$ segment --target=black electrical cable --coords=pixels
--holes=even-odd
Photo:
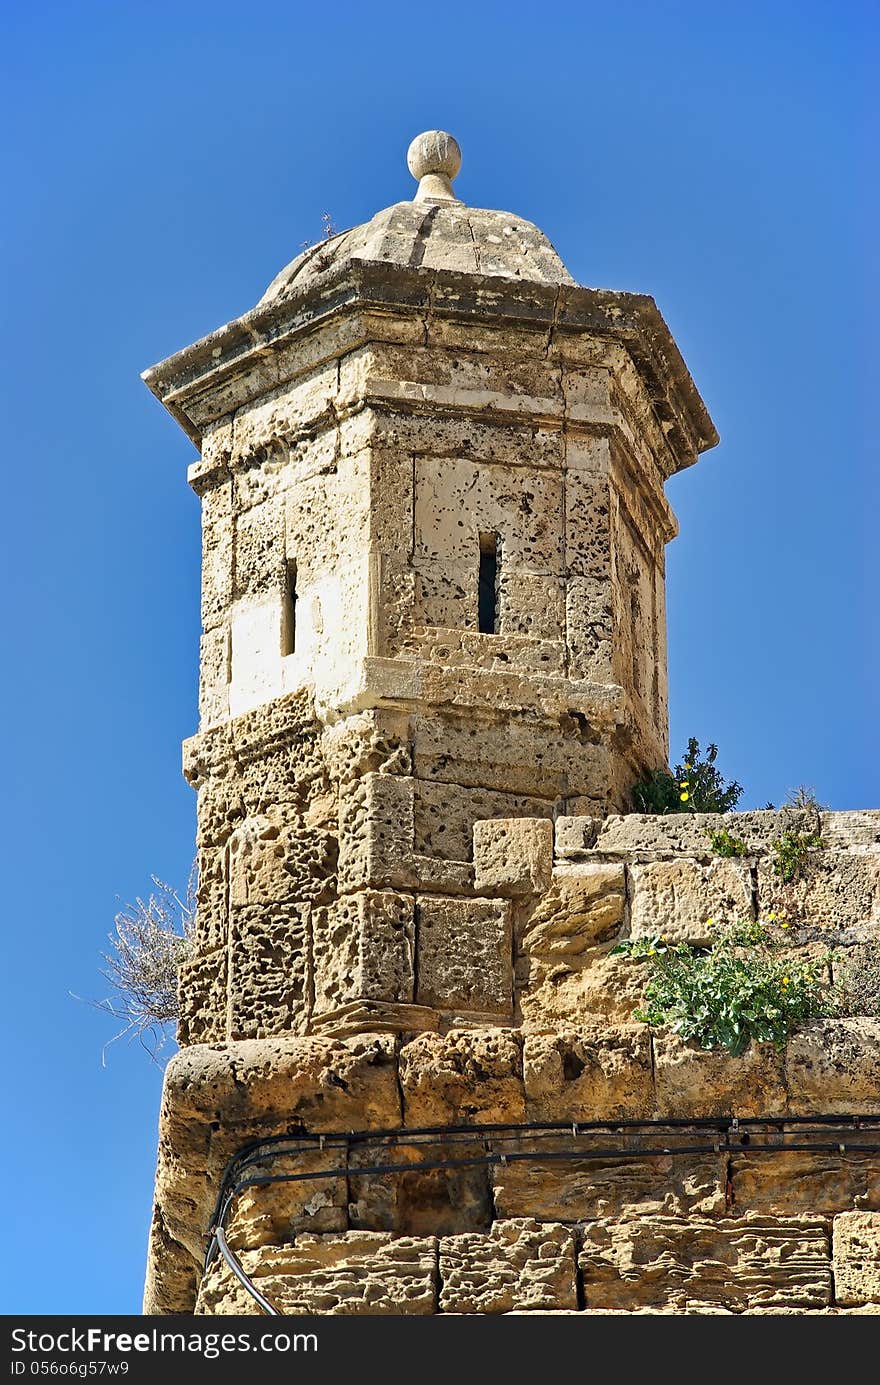
[[[880,1130],[880,1118],[861,1115],[859,1116],[765,1117],[594,1122],[501,1124],[339,1132],[315,1135],[303,1131],[249,1143],[228,1160],[216,1203],[205,1261],[206,1272],[218,1250],[227,1265],[265,1314],[282,1315],[256,1287],[225,1239],[225,1222],[235,1198],[246,1188],[347,1176],[365,1176],[448,1168],[487,1167],[527,1161],[635,1160],[640,1158],[719,1153],[738,1150],[751,1155],[791,1152],[826,1153],[880,1153],[880,1143],[848,1142],[844,1140],[754,1144],[743,1126],[776,1133],[784,1142],[788,1127],[806,1133],[811,1126],[820,1135],[830,1128],[840,1132]],[[482,1139],[485,1152],[465,1158],[419,1159],[418,1163],[385,1162],[352,1167],[350,1163],[330,1168],[294,1173],[242,1176],[248,1168],[290,1155],[341,1148],[350,1151],[352,1145],[391,1143],[399,1147],[423,1148],[425,1144],[452,1145]],[[710,1143],[629,1147],[610,1147],[528,1151],[490,1149],[488,1145],[525,1138],[580,1137],[618,1132],[664,1131],[673,1135],[689,1130],[713,1130],[725,1138]],[[739,1136],[739,1145],[730,1141]]]

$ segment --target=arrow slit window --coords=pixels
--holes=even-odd
[[[498,587],[500,575],[500,555],[498,535],[494,533],[481,533],[479,543],[478,616],[478,629],[481,634],[498,634]]]

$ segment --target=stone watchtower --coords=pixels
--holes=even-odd
[[[412,142],[408,163],[419,183],[414,198],[307,250],[277,276],[256,309],[146,373],[144,379],[202,450],[189,478],[202,500],[204,537],[199,735],[186,745],[186,774],[199,791],[199,910],[197,951],[182,980],[182,1044],[327,1031],[362,1022],[409,1030],[436,1023],[436,1011],[510,1016],[510,928],[505,905],[473,901],[472,829],[477,820],[599,813],[620,807],[640,770],[667,762],[664,545],[676,532],[662,483],[717,440],[714,428],[652,299],[578,287],[541,231],[512,214],[466,208],[452,191],[461,156],[451,137],[433,131]]]
[[[146,382],[201,450],[189,477],[203,504],[203,557],[200,731],[185,746],[185,774],[198,791],[199,896],[195,947],[181,974],[180,1053],[168,1069],[147,1304],[154,1311],[218,1311],[255,1309],[212,1246],[209,1274],[200,1267],[226,1162],[251,1141],[287,1137],[258,1172],[304,1173],[303,1181],[258,1184],[230,1199],[220,1237],[287,1311],[433,1311],[440,1245],[472,1237],[496,1247],[518,1222],[495,1222],[487,1166],[464,1172],[448,1157],[464,1126],[511,1125],[524,1137],[530,1115],[573,1112],[524,1089],[524,1034],[542,1035],[535,1092],[588,1066],[584,1045],[560,1049],[558,1035],[574,1014],[613,1017],[614,1005],[585,1001],[582,969],[623,926],[627,889],[621,862],[588,861],[597,819],[622,808],[635,778],[668,760],[663,548],[677,530],[662,485],[718,440],[709,416],[652,298],[578,287],[541,231],[515,215],[466,207],[452,190],[461,155],[451,136],[430,131],[410,145],[415,196],[307,249],[277,276],[256,308],[145,373]],[[642,1027],[630,1024],[615,1048],[600,1025],[593,1038],[630,1084],[611,1106],[619,1115],[649,1067]],[[727,863],[712,889],[747,895],[745,883]],[[554,1279],[542,1305],[568,1307],[569,1289]],[[582,1089],[576,1116],[610,1109]],[[554,1255],[574,1254],[554,1221]],[[363,1132],[385,1130],[380,1152]]]

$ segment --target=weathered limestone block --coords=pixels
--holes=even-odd
[[[199,1255],[190,1253],[168,1230],[161,1207],[155,1204],[150,1227],[148,1256],[144,1295],[144,1312],[163,1311],[164,1305],[186,1305],[190,1311],[196,1300],[197,1290],[202,1268]]]
[[[518,1002],[523,1029],[544,1032],[550,1029],[566,1028],[601,1018],[615,1025],[632,1023],[635,1010],[643,1003],[645,987],[650,975],[649,963],[610,953],[611,945],[604,945],[563,961],[535,959],[520,959],[517,965]]]
[[[531,814],[517,807],[516,817],[552,817],[553,800],[566,788],[570,793],[595,780],[594,747],[582,748],[574,738],[558,736],[558,722],[538,723],[515,705],[503,717],[482,707],[478,718],[471,708],[456,713],[443,704],[432,717],[420,713],[412,717],[413,771],[421,780],[444,784],[452,780],[462,787],[548,800]],[[513,668],[519,668],[522,653],[522,672],[528,673],[528,660],[548,654],[547,642],[502,640],[503,648],[498,644],[499,637],[474,634],[446,632],[433,640],[421,636],[418,650],[445,664],[456,658],[480,669],[490,670],[499,680]],[[477,815],[485,817],[513,817],[501,810]]]
[[[426,783],[416,780],[414,787],[413,820],[413,847],[417,853],[446,860],[470,861],[472,857],[472,841],[474,825],[477,820],[489,818],[532,817],[549,817],[552,806],[537,798],[505,794],[476,787],[461,787],[449,782]]]
[[[875,847],[880,845],[880,810],[862,810],[858,811],[831,811],[822,813],[821,820],[820,833],[827,849],[834,850],[845,850],[851,848]]]
[[[409,1003],[413,1001],[414,973],[414,901],[412,896],[393,892],[366,890],[313,910],[314,1013],[321,1014],[358,1000],[370,1000]]]
[[[836,1216],[833,1223],[833,1261],[836,1301],[844,1305],[880,1304],[880,1211],[849,1211]]]
[[[565,499],[566,503],[565,556],[567,569],[570,574],[609,582],[611,549],[609,466],[610,462],[606,442],[604,455],[600,456],[595,452],[589,460],[591,465],[566,469]]]
[[[691,1218],[645,1216],[617,1221],[601,1221],[585,1224],[579,1261],[587,1307],[616,1309],[668,1305],[683,1306],[694,1300],[739,1310],[767,1307],[823,1308],[831,1301],[832,1284],[826,1222],[818,1218],[766,1217],[749,1214],[739,1220],[709,1221]]]
[[[514,470],[463,458],[419,456],[415,464],[415,505],[413,525],[413,565],[441,561],[469,566],[473,574],[473,593],[475,609],[480,531],[503,533],[505,561],[514,570],[559,575],[563,568],[563,483],[559,472],[521,465]]]
[[[239,786],[227,768],[211,772],[199,785],[197,804],[197,831],[196,842],[199,849],[225,847],[233,830],[242,822],[244,815]],[[191,775],[196,772],[192,764],[185,761],[185,771]]]
[[[287,362],[287,378],[279,382],[277,361],[268,357],[262,363],[272,368],[272,373],[267,377],[266,388],[257,395],[252,394],[248,402],[236,415],[233,461],[246,461],[278,438],[302,431],[324,417],[337,393],[338,373],[336,362],[323,361],[314,366],[306,357]]]
[[[405,713],[383,709],[369,711],[350,715],[324,728],[321,738],[321,755],[335,784],[345,788],[355,783],[363,776],[370,773],[407,776],[413,773],[409,742],[411,718]]]
[[[295,881],[287,866],[290,849],[289,837],[290,829],[265,816],[249,818],[232,833],[229,842],[230,903],[235,906],[293,902]]]
[[[207,631],[200,637],[199,674],[199,725],[204,728],[224,720],[229,715],[229,688],[230,656],[229,631],[225,625],[219,625]]]
[[[846,851],[835,851],[813,847],[801,860],[796,878],[788,883],[781,880],[774,870],[775,855],[761,860],[758,869],[758,894],[761,913],[784,913],[791,923],[831,930],[847,928],[867,923],[880,925],[880,850],[862,848]]]
[[[249,1186],[237,1195],[226,1225],[226,1234],[229,1245],[235,1250],[251,1250],[264,1246],[277,1246],[290,1243],[304,1232],[315,1233],[348,1231],[348,1194],[345,1170],[338,1174],[286,1182]],[[248,1169],[248,1178],[311,1174],[319,1175],[340,1162],[340,1151],[334,1150],[322,1151],[307,1147],[299,1151],[252,1164]]]
[[[810,1021],[789,1038],[785,1058],[785,1075],[790,1097],[790,1113],[859,1114],[880,1114],[880,1018],[860,1018]]]
[[[556,819],[554,827],[555,839],[555,855],[561,861],[576,861],[590,858],[597,836],[602,824],[602,818],[583,816],[561,816]]]
[[[400,1086],[402,1090],[405,1124],[410,1127],[428,1127],[440,1125],[524,1121],[526,1117],[520,1042],[517,1035],[507,1029],[483,1028],[472,1030],[454,1029],[445,1034],[423,1033],[400,1049]]]
[[[662,1032],[653,1036],[655,1086],[657,1114],[673,1118],[725,1116],[766,1116],[784,1113],[788,1108],[783,1055],[773,1044],[750,1044],[743,1054],[735,1057],[723,1050],[704,1050],[683,1041],[675,1034]]]
[[[566,585],[566,644],[569,657],[570,677],[593,682],[611,682],[613,678],[613,612],[607,579],[571,576]]]
[[[708,920],[731,922],[752,919],[753,911],[750,871],[737,861],[725,859],[706,865],[687,859],[630,865],[629,870],[632,882],[631,933],[634,938],[656,935],[697,945],[706,945],[711,939]]]
[[[535,1158],[492,1166],[493,1202],[499,1218],[534,1216],[542,1221],[576,1222],[627,1215],[669,1214],[724,1215],[725,1209],[726,1154],[608,1159],[541,1160],[541,1150],[578,1150],[578,1140],[570,1136],[523,1138],[514,1145],[505,1141],[504,1152],[529,1150]],[[689,1142],[699,1143],[702,1134]]]
[[[642,1025],[614,1026],[594,1024],[556,1034],[525,1034],[523,1050],[523,1069],[528,1119],[533,1120],[599,1120],[613,1117],[638,1119],[649,1114],[653,1106],[650,1039],[647,1029]]]
[[[871,924],[856,930],[848,930],[845,943],[843,937],[835,937],[832,964],[833,979],[836,990],[840,995],[845,1013],[855,1017],[862,1015],[877,1017],[880,1013],[880,930],[875,931]],[[861,941],[848,941],[854,933],[857,937],[869,936]]]
[[[233,487],[230,479],[205,490],[202,495],[202,572],[201,609],[202,627],[206,632],[222,621],[233,596],[232,586],[234,565]]]
[[[540,573],[520,572],[503,565],[498,583],[498,628],[500,637],[539,639],[544,645],[559,642],[560,666],[564,660],[565,618],[565,583],[560,577]]]
[[[309,1130],[324,1131],[396,1127],[402,1122],[397,1078],[396,1041],[392,1035],[369,1034],[342,1039],[306,1037],[238,1041],[217,1047],[194,1046],[177,1053],[166,1069],[165,1094],[173,1116],[204,1125],[219,1118],[231,1141],[236,1139],[234,1127],[259,1122],[265,1134],[271,1134],[276,1120],[284,1130],[300,1125]]]
[[[553,864],[553,822],[547,819],[517,818],[499,819],[474,822],[473,834],[474,885],[479,893],[509,897],[542,893],[549,887]]]
[[[308,904],[232,906],[230,915],[229,982],[229,1037],[233,1039],[254,1039],[307,1032],[310,1017],[311,969],[311,946]]]
[[[414,780],[402,776],[367,773],[340,798],[338,873],[340,893],[366,888],[411,888],[416,882],[413,855],[413,822]]]
[[[441,1009],[509,1015],[512,1009],[512,947],[510,905],[504,900],[478,899],[453,899],[419,895],[416,903],[417,1003]]]
[[[588,950],[617,936],[623,924],[625,897],[625,879],[622,865],[590,865],[558,866],[554,871],[549,888],[529,914],[522,930],[521,951],[531,957],[570,963]]]
[[[787,1215],[805,1213],[828,1216],[854,1208],[880,1210],[880,1155],[855,1153],[847,1141],[847,1153],[781,1151],[770,1155],[750,1155],[747,1150],[737,1151],[731,1158],[733,1205],[736,1212],[752,1211],[769,1214],[784,1210]],[[877,1143],[876,1133],[868,1138]]]
[[[266,499],[237,516],[235,527],[235,555],[234,574],[236,595],[247,594],[251,596],[282,590],[285,579],[285,542],[284,505],[277,499]]]
[[[210,952],[226,944],[228,936],[228,882],[226,876],[226,850],[222,848],[204,848],[197,854],[196,912],[194,926],[194,948],[196,953]]]
[[[229,843],[230,904],[291,904],[306,899],[318,899],[328,891],[328,879],[333,877],[335,865],[335,838],[330,833],[305,824],[302,820],[280,821],[285,811],[281,808],[268,816],[248,817],[231,835]]]
[[[179,1013],[176,1038],[181,1048],[194,1044],[219,1042],[226,1037],[227,1023],[227,953],[224,948],[209,953],[196,956],[183,962],[178,973]]]
[[[349,1223],[352,1229],[386,1230],[408,1235],[446,1235],[464,1231],[488,1231],[493,1218],[488,1171],[485,1166],[457,1167],[451,1163],[467,1153],[461,1146],[431,1139],[419,1143],[389,1140],[383,1146],[373,1142],[351,1145],[349,1153]],[[359,1174],[358,1169],[390,1164],[410,1166],[404,1171]],[[448,1167],[430,1167],[445,1160],[451,1161]]]
[[[300,1235],[293,1245],[241,1251],[239,1259],[260,1292],[285,1315],[338,1314],[427,1314],[435,1312],[437,1293],[437,1247],[434,1238],[395,1237],[381,1232],[353,1231],[337,1236]],[[200,1314],[256,1314],[262,1311],[218,1258],[202,1280],[196,1312]]]
[[[608,816],[602,824],[595,845],[597,851],[610,854],[633,855],[636,860],[654,859],[675,856],[686,856],[707,861],[714,858],[709,838],[711,832],[724,829],[745,843],[750,852],[758,854],[768,850],[771,842],[785,829],[785,823],[800,821],[804,817],[767,810],[754,812],[722,814],[674,813],[661,815],[629,814]]]
[[[440,1311],[448,1313],[500,1313],[516,1311],[540,1311],[577,1308],[575,1244],[571,1229],[555,1223],[540,1223],[532,1219],[496,1221],[488,1235],[468,1234],[444,1237],[439,1243]]]

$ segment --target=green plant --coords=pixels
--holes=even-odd
[[[743,787],[735,781],[727,782],[715,765],[718,752],[717,745],[709,744],[703,759],[697,738],[690,737],[685,758],[671,771],[664,769],[651,771],[633,786],[631,797],[636,812],[662,814],[677,812],[725,813],[733,809],[743,793]]]
[[[667,1026],[675,1033],[707,1050],[721,1048],[736,1056],[742,1054],[751,1041],[783,1044],[794,1027],[807,1019],[825,1013],[825,987],[818,965],[786,958],[787,945],[777,940],[762,922],[749,922],[720,929],[709,949],[652,937],[621,943],[614,951],[651,963],[651,974],[645,990],[644,1004],[634,1012],[634,1018],[653,1026]]]
[[[713,853],[722,857],[741,857],[749,854],[749,848],[743,840],[731,835],[727,829],[722,828],[717,830],[710,829],[706,830]]]
[[[822,847],[824,843],[820,834],[795,830],[788,830],[770,844],[777,856],[773,864],[774,871],[786,884],[794,881],[800,873],[805,857],[810,850]]]

